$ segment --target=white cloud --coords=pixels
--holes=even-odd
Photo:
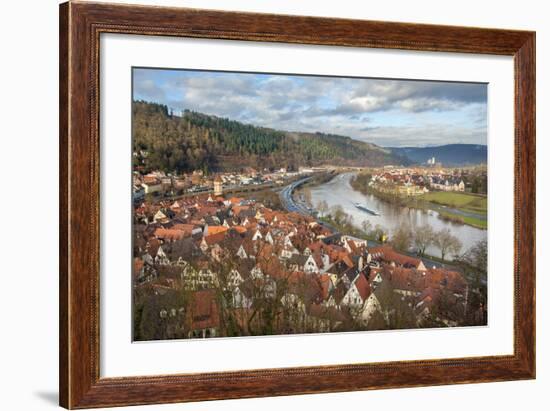
[[[176,110],[189,109],[264,126],[294,131],[318,131],[342,134],[386,146],[399,145],[420,145],[456,142],[466,142],[484,144],[486,140],[486,86],[478,84],[393,80],[247,74],[235,73],[172,71],[169,76],[160,77],[157,70],[138,70],[134,77],[134,97],[166,104]]]

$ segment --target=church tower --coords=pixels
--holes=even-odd
[[[217,177],[214,180],[214,195],[217,196],[221,196],[223,193],[223,183],[220,177],[219,176],[215,176]]]

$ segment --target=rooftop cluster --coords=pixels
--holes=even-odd
[[[226,198],[209,194],[172,201],[148,202],[134,205],[134,334],[137,339],[156,339],[281,334],[464,325],[468,305],[469,284],[459,271],[432,266],[425,260],[400,253],[387,245],[369,244],[364,240],[336,233],[310,217],[294,213],[275,211],[258,202],[235,197]]]

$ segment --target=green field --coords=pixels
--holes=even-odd
[[[450,221],[462,224],[466,224],[474,227],[483,229],[487,229],[487,220],[473,217],[469,216],[465,216],[454,213],[438,210],[441,219],[445,220]]]
[[[475,213],[486,214],[487,210],[487,197],[473,194],[452,192],[430,192],[419,197],[420,199],[431,202],[436,204],[454,208]]]

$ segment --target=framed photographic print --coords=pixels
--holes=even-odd
[[[525,379],[535,378],[535,36],[533,32],[139,6],[71,2],[60,5],[60,404],[69,409]]]

